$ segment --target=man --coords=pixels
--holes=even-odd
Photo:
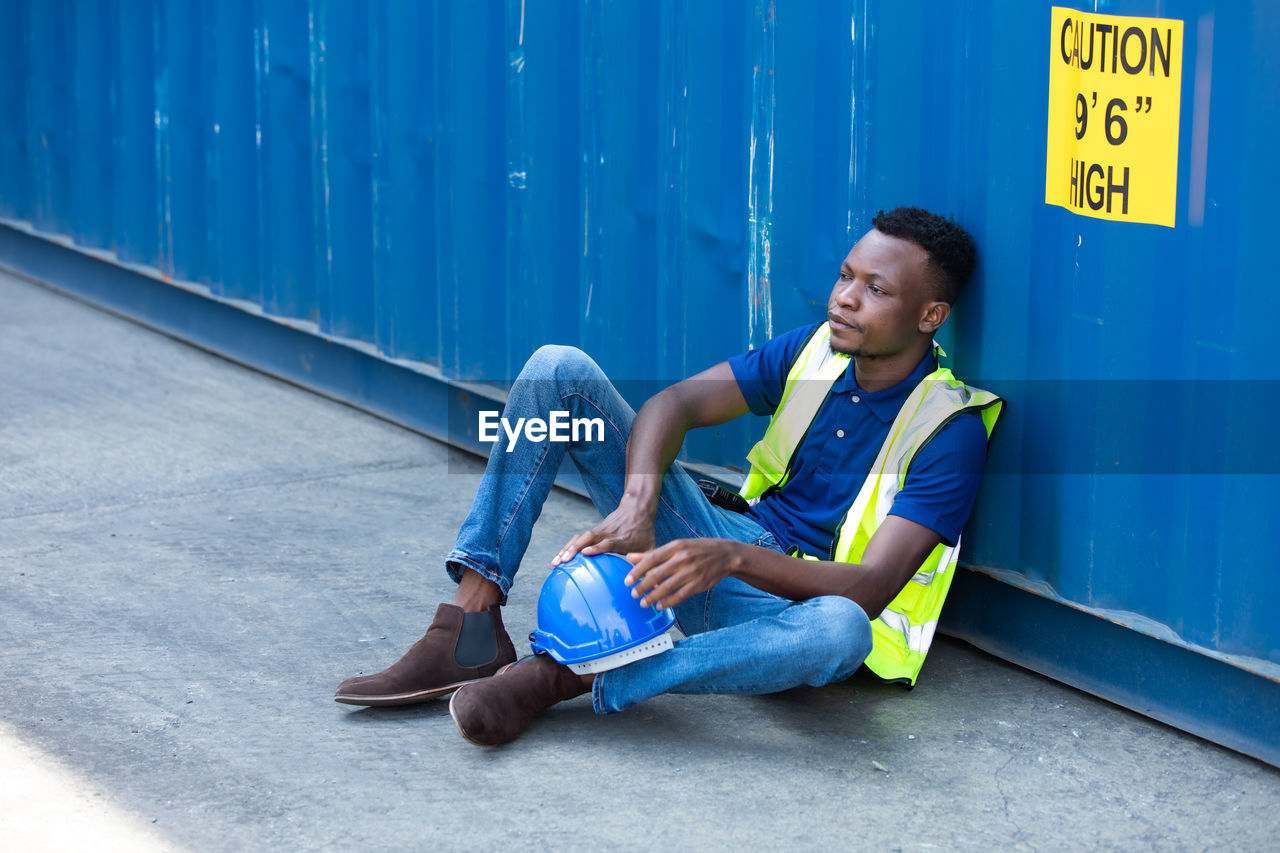
[[[596,712],[612,713],[659,693],[765,693],[845,679],[864,663],[884,678],[914,683],[953,572],[954,555],[981,477],[989,434],[1001,406],[997,397],[964,386],[937,365],[933,337],[976,264],[973,241],[958,225],[916,207],[878,213],[873,227],[846,256],[828,301],[826,322],[794,330],[657,393],[636,416],[590,358],[569,347],[543,347],[526,364],[509,395],[504,417],[543,417],[553,410],[604,421],[604,441],[497,444],[446,567],[459,586],[451,604],[441,604],[426,635],[393,666],[375,675],[350,679],[339,686],[336,701],[366,705],[405,704],[453,693],[449,709],[463,737],[482,746],[509,742],[550,705],[590,691]],[[674,608],[685,637],[670,650],[600,674],[580,676],[545,655],[516,659],[499,613],[564,453],[572,455],[604,520],[570,539],[553,562],[578,554],[623,553],[634,566],[626,580],[643,604]],[[774,416],[764,438],[753,451],[744,495],[759,499],[742,515],[713,505],[675,460],[688,429],[725,423],[750,411]]]

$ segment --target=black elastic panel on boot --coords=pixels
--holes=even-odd
[[[492,616],[488,611],[464,613],[463,622],[454,655],[456,664],[462,667],[473,667],[490,662],[497,656],[497,645]]]

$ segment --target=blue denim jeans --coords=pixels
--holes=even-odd
[[[856,603],[836,595],[796,601],[772,595],[731,577],[675,607],[678,624],[686,636],[669,651],[597,675],[593,689],[593,706],[598,713],[613,713],[659,693],[770,693],[805,684],[816,686],[846,678],[859,667],[871,648],[870,620]],[[511,389],[503,415],[513,425],[518,418],[547,418],[551,411],[568,411],[571,418],[600,418],[604,424],[604,440],[535,443],[521,436],[507,453],[509,439],[501,428],[480,485],[446,565],[455,582],[469,568],[509,591],[528,545],[531,532],[566,452],[574,459],[597,510],[606,515],[617,506],[624,488],[626,443],[635,414],[593,360],[573,347],[545,346],[531,356]],[[663,477],[654,535],[658,545],[678,538],[719,537],[782,551],[773,535],[749,517],[711,505],[692,478],[677,463]]]

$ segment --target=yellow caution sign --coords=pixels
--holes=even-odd
[[[1052,7],[1046,161],[1045,202],[1067,208],[1077,214],[1110,220],[1175,226],[1182,61],[1184,48],[1182,20],[1095,14],[1059,7]]]

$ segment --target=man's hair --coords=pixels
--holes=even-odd
[[[964,229],[951,220],[917,207],[901,206],[889,211],[880,210],[872,220],[873,227],[881,233],[915,243],[927,252],[929,265],[937,272],[937,286],[935,295],[938,300],[952,304],[969,279],[976,265],[977,254],[974,240]]]

